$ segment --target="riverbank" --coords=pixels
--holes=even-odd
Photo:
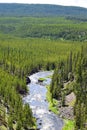
[[[74,126],[75,122],[71,120],[64,119],[64,124],[65,124],[62,130],[73,130],[74,128]]]
[[[58,111],[58,101],[56,99],[52,99],[52,96],[50,92],[50,86],[46,86],[47,89],[46,98],[49,104],[49,111],[51,111],[56,114],[60,113]]]
[[[74,122],[73,107],[72,108],[71,104],[69,105],[71,106],[64,107],[60,107],[60,105],[61,103],[58,104],[58,101],[56,99],[52,99],[52,96],[50,90],[50,86],[45,87],[47,88],[46,98],[49,104],[49,110],[60,116],[63,120],[64,122],[64,128],[63,126],[62,130],[72,130],[74,127],[75,122],[74,124]],[[70,103],[71,102],[72,101],[67,99],[69,99],[73,96],[71,95],[75,95],[72,93],[67,96],[66,97],[66,102]],[[75,98],[71,98],[74,100],[75,100]]]

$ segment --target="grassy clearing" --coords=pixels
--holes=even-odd
[[[58,114],[58,101],[54,99],[52,99],[52,96],[50,92],[50,86],[47,86],[47,91],[46,98],[49,103],[49,111],[50,109],[53,113]]]
[[[70,120],[66,120],[65,118],[64,122],[65,124],[62,130],[73,130],[74,128],[74,121]]]

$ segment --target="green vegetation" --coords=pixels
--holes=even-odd
[[[63,130],[73,130],[74,128],[74,121],[68,120],[64,120],[65,126],[64,125]]]
[[[7,39],[12,39],[13,37],[28,38],[42,38],[50,40],[57,40],[57,39],[62,41],[66,40],[79,41],[87,41],[87,23],[85,20],[84,25],[82,21],[82,20],[74,18],[70,19],[69,17],[38,17],[40,18],[34,17],[0,17],[0,38],[3,39],[6,37],[7,37]],[[83,22],[84,20],[86,18],[83,18]],[[3,37],[4,35],[5,37]]]
[[[4,71],[5,70],[0,69],[0,101],[2,105],[4,108],[4,116],[2,112],[1,114],[1,118],[3,122],[1,123],[6,122],[3,124],[7,127],[8,126],[11,130],[14,126],[14,122],[13,124],[14,121],[16,125],[16,129],[18,129],[19,125],[19,120],[20,122],[20,129],[25,128],[31,127],[33,126],[35,121],[33,120],[36,120],[32,117],[32,113],[30,108],[28,104],[23,105],[22,99],[18,93],[22,93],[22,94],[26,92],[27,91],[27,87],[26,86],[22,80],[15,76],[13,76]],[[6,112],[7,109],[7,114]],[[27,116],[28,113],[28,118]]]
[[[45,81],[47,79],[43,78],[39,78],[38,81],[41,82]]]
[[[50,110],[56,114],[58,114],[58,101],[56,99],[52,99],[52,96],[50,90],[50,86],[47,86],[47,91],[46,98],[49,104],[49,110]]]
[[[22,100],[22,96],[24,96],[28,91],[26,84],[26,76],[27,76],[40,70],[51,70],[55,69],[55,71],[52,78],[52,82],[50,87],[48,87],[47,98],[49,102],[49,109],[58,115],[58,100],[60,100],[63,107],[66,107],[65,101],[65,97],[72,92],[74,92],[76,96],[76,101],[68,105],[74,106],[75,124],[75,130],[81,129],[85,130],[85,125],[87,122],[87,105],[86,101],[87,97],[86,91],[87,91],[86,87],[87,69],[86,71],[87,59],[87,54],[86,50],[87,46],[87,19],[83,17],[83,14],[81,14],[81,17],[77,17],[78,13],[78,9],[80,10],[82,8],[76,8],[77,13],[75,16],[75,12],[71,11],[72,16],[67,16],[64,14],[53,17],[48,13],[49,17],[45,17],[47,13],[47,11],[42,15],[44,10],[48,5],[42,5],[41,4],[41,8],[44,7],[40,15],[40,11],[37,17],[33,17],[32,18],[34,11],[28,16],[32,17],[27,17],[29,11],[28,10],[22,15],[23,12],[20,10],[25,8],[25,6],[28,7],[28,5],[19,5],[14,4],[11,9],[10,7],[7,13],[3,14],[1,10],[0,13],[0,70],[0,120],[1,124],[0,129],[4,130],[8,128],[10,130],[14,129],[15,130],[19,130],[32,128],[36,127],[36,121],[32,114],[32,112],[28,104],[24,104]],[[64,87],[64,82],[70,82],[69,86]],[[56,7],[56,9],[61,6],[53,6],[49,5],[49,7],[49,11],[51,7]],[[69,126],[73,125],[72,121],[68,121]],[[0,3],[0,11],[4,5]],[[8,3],[5,8],[5,13],[9,5]],[[70,13],[70,9],[74,8],[76,7],[69,7],[68,9]],[[41,78],[38,80],[43,81],[46,79]],[[61,8],[65,14],[64,7],[62,8]],[[55,11],[53,12],[52,16],[54,15]],[[35,5],[32,5],[34,9]],[[16,9],[15,11],[10,11]],[[82,51],[81,46],[83,46]],[[40,5],[37,5],[38,8]],[[18,7],[21,6],[21,9]],[[65,127],[65,129],[69,129]],[[82,9],[85,10],[87,9]]]
[[[50,87],[50,91],[53,99],[54,98],[57,99],[61,101],[61,107],[65,107],[66,105],[66,101],[65,103],[66,98],[65,97],[69,94],[73,92],[75,92],[74,93],[76,97],[76,101],[73,103],[71,102],[72,104],[68,104],[68,105],[72,105],[73,104],[74,111],[74,118],[75,122],[74,129],[77,130],[79,129],[86,130],[87,116],[87,92],[86,94],[87,90],[87,50],[86,52],[87,46],[82,46],[80,51],[74,54],[75,53],[70,52],[70,54],[66,61],[61,61],[58,65],[58,69],[57,67],[53,75],[52,82]],[[65,87],[64,86],[64,82],[68,83],[70,84]],[[65,125],[65,129],[70,129],[72,128],[68,128]],[[68,127],[72,127],[71,126],[69,121],[69,125]]]
[[[15,121],[16,125],[15,124],[16,129],[28,127],[34,127],[35,125],[35,120],[32,116],[31,108],[27,107],[28,111],[26,111],[26,113],[29,112],[28,117],[27,119],[27,115],[22,111],[25,111],[25,107],[22,102],[22,98],[21,98],[20,94],[23,95],[27,93],[26,80],[25,78],[26,76],[38,71],[38,70],[43,69],[47,70],[54,69],[57,65],[60,59],[64,59],[65,60],[67,55],[68,55],[70,50],[72,50],[75,52],[79,50],[80,50],[80,48],[81,44],[77,42],[71,42],[71,43],[68,41],[52,40],[39,38],[25,38],[23,39],[15,37],[10,37],[12,36],[2,34],[0,39],[0,82],[0,100],[3,100],[4,103],[2,104],[9,106],[8,114],[6,122],[9,128],[15,127],[14,126],[13,122]],[[55,107],[54,102],[51,106],[52,110],[55,111]],[[26,126],[22,123],[25,122],[26,122]],[[19,102],[20,100],[20,104]],[[28,119],[29,117],[29,121]],[[20,123],[19,121],[20,119]],[[27,124],[28,122],[28,126]]]

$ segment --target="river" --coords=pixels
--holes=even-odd
[[[38,129],[43,130],[62,130],[63,123],[62,119],[58,117],[58,116],[53,113],[49,111],[48,106],[48,102],[46,100],[46,93],[47,91],[46,86],[50,84],[51,80],[49,77],[49,76],[53,74],[53,71],[42,71],[44,72],[39,72],[34,74],[28,77],[31,79],[31,83],[28,85],[29,89],[29,91],[28,95],[23,98],[23,100],[25,103],[29,103],[30,106],[32,110],[34,117],[36,117],[37,121],[37,125]],[[38,83],[38,79],[40,78],[44,78],[46,79],[42,82],[44,83]]]

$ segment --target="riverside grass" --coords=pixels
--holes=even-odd
[[[74,129],[74,125],[76,123],[72,120],[68,120],[64,119],[64,122],[65,124],[62,130],[73,130]]]
[[[46,98],[49,103],[49,111],[50,109],[53,113],[58,114],[59,114],[58,107],[58,101],[56,99],[52,99],[52,96],[50,92],[50,86],[47,86],[47,91]],[[63,126],[62,130],[73,130],[74,128],[74,124],[76,123],[72,120],[64,119],[64,128]]]
[[[50,91],[50,86],[47,86],[47,91],[46,98],[49,104],[49,111],[50,109],[53,113],[58,114],[58,101],[56,99],[52,99],[52,97]]]
[[[50,91],[50,86],[47,86],[47,93],[46,98],[49,103],[49,111],[50,109],[53,113],[58,114],[59,114],[58,107],[58,101],[56,99],[52,99],[52,97]],[[62,130],[73,130],[74,128],[74,124],[76,123],[72,120],[64,119],[64,128],[63,126]]]

